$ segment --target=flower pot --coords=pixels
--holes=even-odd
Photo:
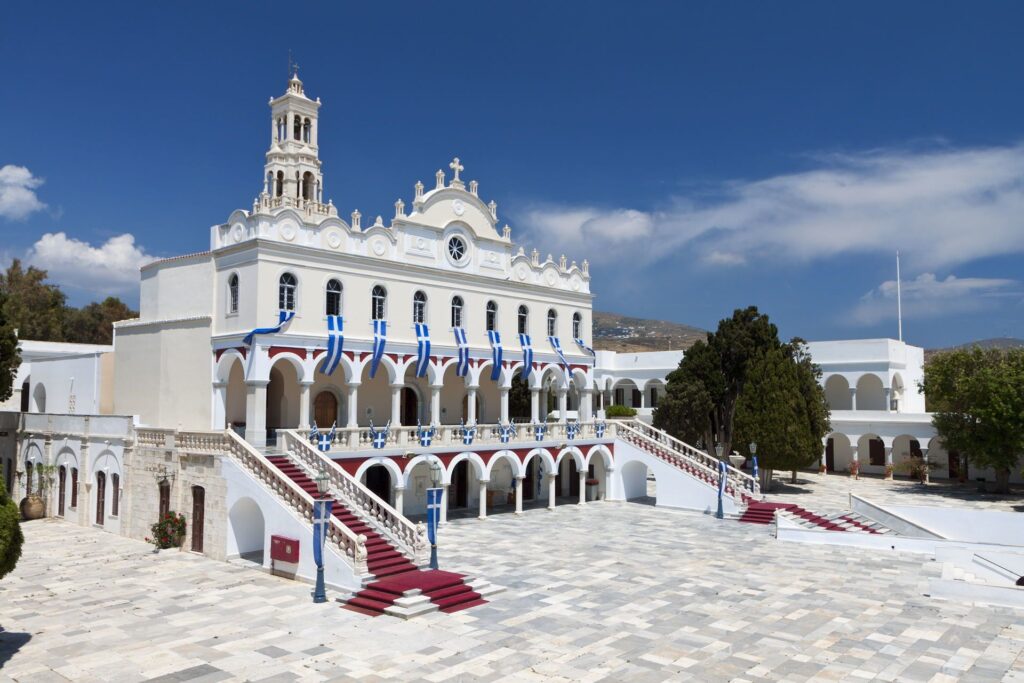
[[[740,468],[746,460],[745,456],[735,454],[729,455],[729,460],[732,466],[736,468]]]
[[[45,517],[45,505],[43,499],[39,496],[35,494],[30,494],[21,501],[20,506],[21,516],[26,520],[35,520]]]

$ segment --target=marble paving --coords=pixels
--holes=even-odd
[[[922,594],[928,577],[940,575],[940,566],[919,556],[875,553],[849,548],[777,543],[765,527],[633,503],[593,503],[451,522],[441,530],[441,568],[476,574],[508,588],[486,605],[452,615],[435,613],[412,621],[366,617],[329,605],[312,605],[308,586],[182,551],[154,553],[143,543],[51,520],[26,523],[27,549],[15,572],[0,582],[0,679],[20,681],[416,680],[435,681],[1024,681],[1024,611],[933,600]]]

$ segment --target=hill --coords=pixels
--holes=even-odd
[[[687,349],[698,340],[705,340],[707,332],[699,328],[667,321],[637,318],[611,313],[594,311],[593,316],[593,329],[594,345],[596,349],[623,352],[636,352]]]
[[[926,349],[925,356],[926,360],[936,353],[955,349],[970,348],[974,346],[978,346],[985,349],[1008,349],[1024,347],[1024,340],[1015,338],[1003,337],[998,338],[989,338],[966,343],[951,347],[935,349]]]

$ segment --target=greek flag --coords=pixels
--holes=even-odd
[[[314,422],[309,433],[309,438],[310,442],[314,444],[318,443],[319,432],[317,424],[314,419]]]
[[[315,565],[319,568],[323,566],[323,549],[328,533],[327,528],[330,522],[333,500],[314,500],[314,507],[313,540],[313,552]]]
[[[546,424],[534,424],[535,440],[538,441],[542,441],[545,436],[547,428]]]
[[[418,420],[417,427],[417,436],[420,446],[425,447],[431,446],[433,437],[435,436],[436,431],[432,424],[428,429],[423,429]]]
[[[530,335],[522,333],[520,333],[519,338],[523,353],[523,366],[521,370],[521,378],[524,382],[528,380],[532,370],[533,357],[533,353]]]
[[[430,342],[428,325],[424,323],[416,323],[415,327],[417,339],[417,354],[416,377],[424,377],[426,376],[429,363],[431,343]]]
[[[373,334],[374,334],[371,364],[369,376],[374,378],[381,359],[383,357],[386,343],[386,334],[387,324],[385,320],[373,320]]]
[[[332,375],[340,362],[342,356],[343,340],[343,319],[341,315],[327,315],[328,340],[327,345],[327,353],[321,370],[323,374]]]
[[[243,342],[244,346],[251,346],[256,335],[275,334],[281,331],[286,324],[292,320],[295,315],[295,311],[279,310],[279,322],[275,327],[259,328],[253,330],[244,337]]]
[[[727,467],[725,461],[719,460],[719,500],[724,495],[726,487],[727,473]]]
[[[506,427],[499,424],[498,428],[499,432],[499,442],[505,444],[509,443],[510,439],[516,435],[516,429],[514,424],[510,422]]]
[[[596,358],[596,353],[593,348],[585,344],[581,338],[573,338],[576,344],[590,355]]]
[[[567,440],[574,440],[578,433],[580,428],[579,422],[572,423],[574,422],[567,422],[566,426]]]
[[[439,522],[442,502],[443,488],[430,488],[426,490],[427,498],[427,522],[428,540],[432,546],[436,546],[437,540],[437,529]]]
[[[751,483],[751,490],[755,490],[753,488],[758,480],[759,473],[758,466],[758,461],[756,456],[752,456],[752,472],[753,480]]]
[[[595,424],[595,432],[596,438],[604,438],[605,430],[606,430],[606,426],[605,422],[599,422]]]
[[[390,426],[390,419],[384,428],[380,430],[375,429],[371,420],[369,429],[371,440],[372,449],[381,449],[385,448]]]
[[[477,431],[477,426],[466,428],[464,421],[460,423],[461,429],[462,441],[463,445],[472,445],[474,439]]]
[[[464,378],[467,375],[469,367],[469,349],[465,329],[457,326],[453,330],[458,352],[457,375]]]
[[[332,444],[336,429],[336,423],[335,423],[328,434],[325,434],[317,432],[317,448],[322,452],[329,452]]]
[[[488,335],[492,350],[492,360],[491,381],[497,381],[500,377],[502,362],[502,346],[499,332],[495,330],[488,330]]]
[[[552,347],[555,351],[565,372],[566,378],[566,385],[568,386],[570,375],[570,368],[562,349],[558,337],[553,336],[549,336],[548,339]]]

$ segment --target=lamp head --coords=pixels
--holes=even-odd
[[[721,443],[716,443],[715,448],[716,454],[719,459],[722,457],[723,453],[723,447]]]
[[[752,441],[749,445],[749,451],[751,455],[755,455],[756,454],[757,446],[756,442]]]

